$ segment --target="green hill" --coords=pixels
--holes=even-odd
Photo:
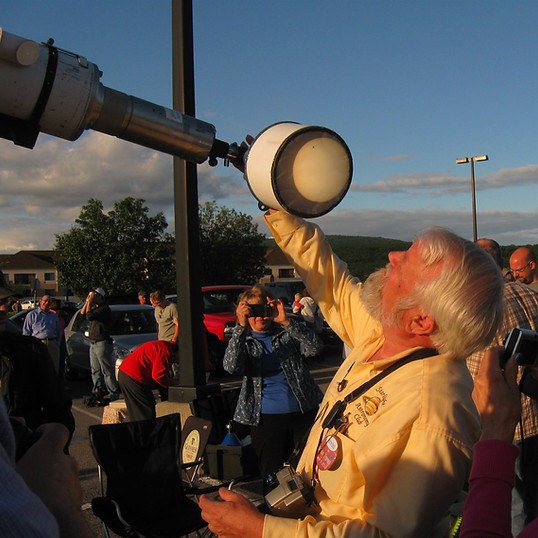
[[[350,269],[351,273],[361,279],[365,279],[368,275],[377,269],[386,265],[388,252],[395,250],[406,250],[412,243],[398,240],[379,237],[332,235],[326,236],[334,251],[341,259],[347,263]],[[271,238],[267,238],[266,243],[267,247],[274,247],[276,242]]]
[[[398,240],[379,237],[328,235],[327,238],[334,251],[341,259],[347,263],[352,274],[364,280],[369,274],[378,269],[385,266],[388,262],[387,256],[390,251],[396,251],[407,250],[412,243]]]
[[[386,265],[388,261],[387,256],[390,251],[407,250],[412,243],[404,241],[379,237],[336,235],[327,235],[326,237],[334,251],[341,259],[347,263],[352,274],[363,280],[372,272]],[[538,260],[538,244],[512,245],[501,245],[501,249],[503,254],[505,268],[509,267],[509,258],[513,251],[520,246],[526,246],[532,249]],[[266,238],[266,247],[275,246],[275,241],[271,238]]]

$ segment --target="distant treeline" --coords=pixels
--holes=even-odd
[[[386,265],[388,261],[386,256],[390,251],[407,250],[412,243],[398,240],[379,237],[353,236],[337,235],[328,235],[326,236],[334,251],[342,260],[346,262],[352,274],[363,280],[374,271]],[[507,245],[501,247],[503,254],[505,268],[509,268],[509,259],[514,250],[520,246],[527,246],[533,250],[538,260],[538,245]],[[267,238],[268,246],[274,246],[274,240]]]
[[[388,262],[387,256],[390,251],[399,251],[408,249],[412,242],[376,237],[329,235],[328,235],[327,238],[333,250],[341,259],[347,263],[352,274],[363,280],[370,274],[376,270],[385,266]]]
[[[398,240],[379,237],[348,236],[340,235],[328,235],[326,236],[334,251],[340,259],[346,262],[352,274],[363,280],[374,271],[386,265],[388,261],[387,256],[388,252],[395,250],[406,250],[412,243]],[[275,245],[274,240],[267,238],[267,247]]]

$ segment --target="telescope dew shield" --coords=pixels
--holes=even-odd
[[[245,156],[245,170],[249,188],[258,201],[269,208],[285,210],[300,217],[312,218],[327,214],[343,199],[351,184],[353,168],[351,153],[343,139],[336,133],[326,128],[318,126],[306,126],[291,122],[281,122],[273,125],[264,130],[256,137]]]

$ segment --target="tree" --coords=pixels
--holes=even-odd
[[[141,288],[156,289],[175,289],[174,243],[171,235],[164,233],[168,225],[162,212],[150,217],[144,200],[128,197],[116,203],[108,214],[103,213],[103,204],[99,200],[91,199],[83,206],[80,214],[69,232],[56,235],[56,242],[54,248],[60,253],[57,263],[59,277],[64,287],[72,289],[74,293],[83,296],[91,287],[102,286],[111,295],[135,291]]]
[[[200,240],[202,281],[205,285],[220,284],[255,284],[264,272],[266,248],[264,242],[264,236],[258,232],[257,224],[253,223],[251,216],[241,213],[212,201],[199,206]]]

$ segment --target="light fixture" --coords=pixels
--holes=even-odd
[[[473,241],[477,241],[478,236],[477,231],[477,223],[476,200],[475,175],[474,162],[478,162],[490,160],[489,159],[488,155],[481,155],[479,156],[459,158],[455,160],[457,164],[462,164],[471,163],[471,181],[472,203],[473,232]]]

